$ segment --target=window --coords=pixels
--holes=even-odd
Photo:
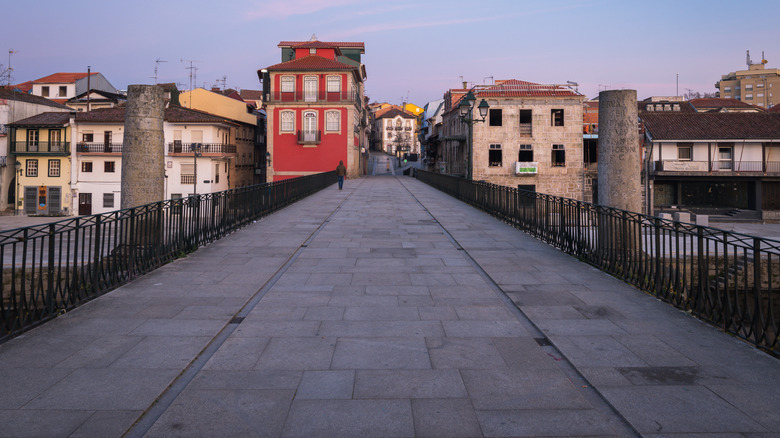
[[[313,142],[317,141],[317,116],[315,112],[305,112],[303,115],[303,142]]]
[[[560,144],[554,144],[552,146],[551,167],[565,167],[565,150],[564,145]]]
[[[104,193],[103,196],[103,208],[114,208],[114,193]]]
[[[562,109],[552,109],[551,112],[551,122],[552,122],[551,126],[564,126],[564,110]]]
[[[59,177],[60,175],[60,160],[58,159],[51,159],[48,163],[48,176],[51,177]]]
[[[732,170],[733,149],[730,145],[726,147],[719,147],[718,152],[719,170]]]
[[[763,88],[764,86],[764,84],[763,83],[759,83],[755,86],[758,88]]]
[[[336,111],[327,111],[326,114],[326,131],[340,131],[340,113]]]
[[[294,76],[282,76],[281,79],[281,92],[294,92],[295,84],[295,80]]]
[[[91,173],[93,170],[93,163],[88,161],[84,162],[82,162],[81,171],[85,173]]]
[[[61,139],[62,131],[53,129],[49,131],[49,141],[51,145],[55,145],[57,146],[61,145]]]
[[[502,150],[500,144],[489,144],[489,155],[488,159],[490,167],[502,167]]]
[[[181,184],[189,185],[194,184],[195,180],[195,176],[194,163],[181,163],[180,166],[181,171],[180,172],[181,179],[180,180]]]
[[[532,110],[528,109],[521,109],[519,112],[520,134],[522,136],[532,136]]]
[[[684,143],[680,143],[682,144],[678,144],[678,160],[691,160],[692,158],[692,145]]]
[[[27,135],[28,151],[37,151],[37,149],[39,138],[39,131],[36,129],[27,129]]]
[[[327,79],[327,92],[340,92],[341,78],[338,76],[328,76]]]
[[[489,126],[502,126],[502,109],[491,109],[493,108],[489,109]]]
[[[753,89],[753,85],[752,84],[748,84],[745,86],[745,90],[751,90]]]
[[[532,145],[528,144],[519,146],[518,159],[519,162],[532,162],[534,161]]]
[[[38,175],[38,160],[36,159],[30,159],[26,160],[26,176],[29,177],[37,177]]]
[[[67,87],[65,86],[59,86],[59,97],[66,97],[67,95]]]
[[[282,111],[280,115],[281,120],[280,127],[281,132],[293,132],[295,127],[294,119],[295,115],[293,111]]]
[[[217,162],[217,164],[215,164],[215,183],[219,183],[220,177],[220,173],[219,168],[220,170],[220,166]]]
[[[731,91],[731,87],[725,87],[724,90],[725,92],[729,92]]]
[[[85,143],[92,143],[94,139],[94,137],[93,132],[89,131],[86,131],[82,133],[82,142]]]
[[[310,48],[309,51],[310,54],[315,54],[317,53],[317,49],[315,48]]]
[[[313,76],[305,76],[304,79],[304,101],[309,102],[315,102],[317,99],[317,77]]]
[[[115,162],[113,161],[106,161],[104,164],[104,172],[107,173],[114,173],[115,171]]]
[[[745,97],[746,100],[751,100],[753,99],[753,95],[751,94],[746,94]]]
[[[49,86],[42,86],[41,91],[41,96],[44,97],[49,97]]]

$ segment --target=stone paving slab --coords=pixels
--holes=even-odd
[[[328,188],[0,346],[0,378],[7,382],[0,393],[0,436],[172,436],[395,436],[777,436],[780,432],[780,362],[643,293],[413,179],[387,176],[348,181],[344,191]]]

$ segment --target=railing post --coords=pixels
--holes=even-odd
[[[708,292],[707,287],[706,280],[708,272],[707,271],[707,261],[704,252],[704,228],[700,226],[697,226],[697,236],[698,240],[697,245],[698,258],[697,256],[698,276],[698,286],[696,289],[697,293],[696,302],[696,309],[700,312],[704,311],[703,306],[706,301],[706,297]]]
[[[761,239],[757,237],[753,237],[753,275],[754,311],[752,320],[754,336],[754,344],[760,345],[760,337],[764,337],[764,325],[761,320],[763,315],[761,307],[761,279],[762,275],[761,268]]]
[[[48,235],[48,256],[47,279],[46,306],[47,313],[50,315],[54,313],[54,299],[55,285],[54,281],[55,263],[55,224],[53,223],[48,226],[49,230]]]
[[[94,295],[98,289],[99,270],[101,257],[100,252],[102,234],[101,223],[102,215],[97,215],[95,218],[95,235],[93,245],[93,258],[92,262],[93,264],[92,275],[91,294]]]

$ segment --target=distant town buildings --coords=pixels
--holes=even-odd
[[[780,96],[773,96],[778,91],[780,86],[780,72],[777,68],[771,69],[766,68],[767,60],[763,59],[758,63],[753,63],[748,52],[747,57],[747,70],[741,70],[723,75],[715,85],[719,90],[719,97],[724,98],[732,98],[746,103],[768,108],[780,103]]]
[[[374,112],[373,120],[372,139],[374,145],[371,149],[382,151],[390,155],[401,156],[401,154],[415,153],[419,153],[419,142],[416,127],[417,117],[411,113],[404,110],[400,106],[389,105]]]

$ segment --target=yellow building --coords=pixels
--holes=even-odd
[[[732,98],[750,104],[766,108],[770,108],[780,102],[780,95],[774,97],[774,85],[780,86],[780,69],[774,68],[766,68],[767,61],[763,58],[760,63],[752,63],[748,51],[747,62],[748,70],[743,70],[732,72],[722,76],[720,81],[716,82],[715,86],[719,91],[720,98]]]
[[[46,112],[16,122],[10,125],[10,151],[13,155],[16,170],[17,208],[27,215],[70,215],[71,195],[70,184],[71,170],[70,145],[72,114],[61,112]]]
[[[230,181],[229,188],[241,187],[263,182],[255,177],[265,161],[265,149],[262,140],[262,135],[258,135],[258,116],[252,112],[253,106],[243,101],[237,93],[228,96],[201,88],[183,92],[179,96],[179,101],[182,107],[208,113],[238,124],[235,128],[231,128],[222,141],[223,144],[236,144],[236,154],[230,164],[230,174],[235,176]]]

